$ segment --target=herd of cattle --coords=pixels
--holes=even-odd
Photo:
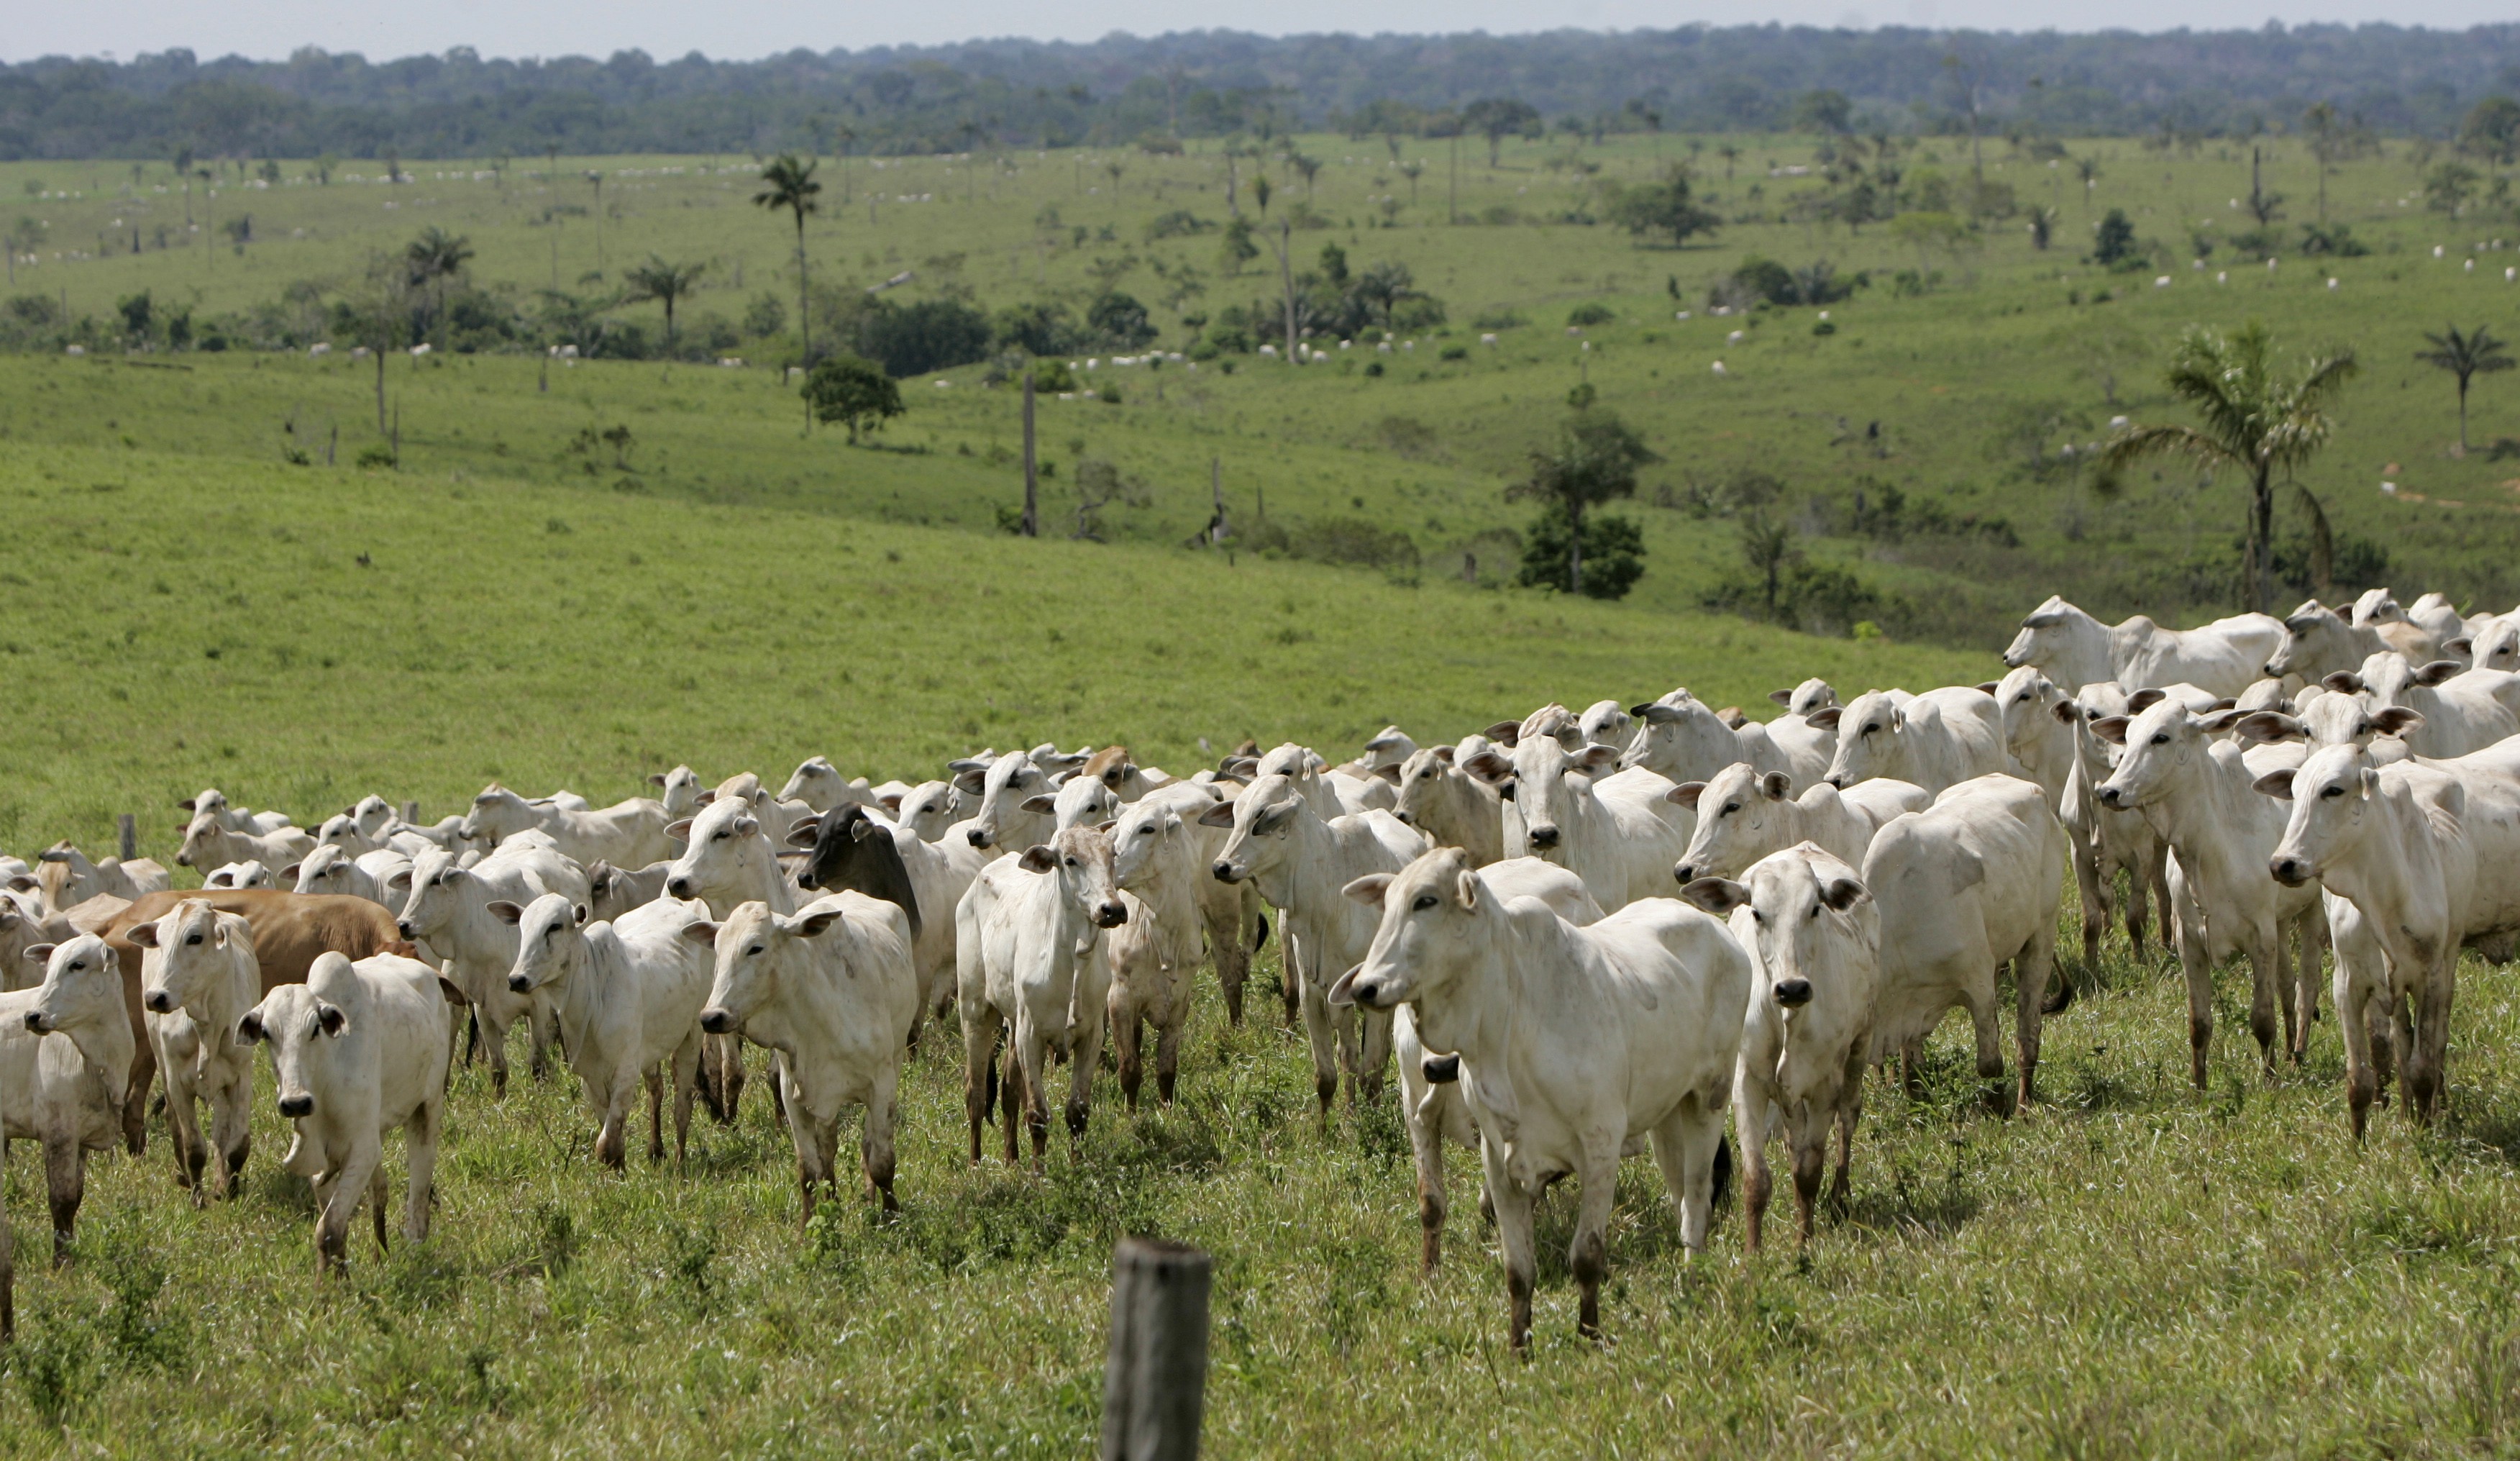
[[[962,1030],[970,1161],[996,1119],[1008,1161],[1043,1162],[1058,1065],[1068,1130],[1081,1138],[1105,1037],[1133,1107],[1151,1063],[1158,1098],[1171,1100],[1195,971],[1212,965],[1231,1020],[1275,914],[1286,1018],[1308,1035],[1320,1105],[1376,1100],[1393,1058],[1417,1168],[1425,1265],[1437,1264],[1447,1210],[1443,1143],[1475,1149],[1506,1259],[1514,1344],[1528,1343],[1536,1199],[1570,1174],[1581,1192],[1570,1263],[1594,1334],[1616,1164],[1650,1144],[1688,1250],[1702,1249],[1739,1139],[1747,1244],[1761,1244],[1773,1141],[1784,1140],[1805,1243],[1833,1134],[1833,1199],[1843,1200],[1867,1070],[1898,1058],[1912,1080],[1920,1045],[1956,1005],[1969,1015],[1981,1076],[2001,1077],[2000,976],[2013,975],[2015,1105],[2033,1098],[2054,949],[2067,877],[2079,887],[2087,957],[2119,913],[2139,955],[2152,900],[2187,980],[2193,1079],[2205,1083],[2217,966],[2244,957],[2262,1059],[2301,1058],[2329,949],[2355,1134],[2392,1074],[2414,1120],[2438,1108],[2455,958],[2465,944],[2504,958],[2520,917],[2520,614],[2464,620],[2436,595],[2406,609],[2380,589],[2341,615],[2318,604],[2175,632],[2138,617],[2111,628],[2056,599],[2025,618],[2000,682],[1839,699],[1818,679],[1774,694],[1784,713],[1762,724],[1676,690],[1644,705],[1553,706],[1439,746],[1387,729],[1341,764],[1299,745],[1245,749],[1185,780],[1137,764],[1126,750],[980,752],[926,784],[871,786],[812,757],[775,794],[749,772],[710,789],[687,766],[650,777],[654,794],[599,809],[567,792],[533,800],[493,784],[462,817],[419,826],[374,796],[309,831],[206,791],[189,800],[179,862],[205,874],[202,890],[174,890],[156,862],[90,861],[67,843],[0,873],[0,1120],[42,1144],[58,1256],[73,1230],[87,1151],[142,1144],[158,1072],[177,1181],[199,1203],[237,1190],[261,1043],[293,1138],[282,1164],[313,1183],[321,1264],[338,1267],[362,1202],[385,1243],[384,1133],[407,1133],[406,1239],[424,1237],[451,1063],[478,1049],[504,1092],[512,1027],[522,1023],[537,1077],[555,1047],[580,1080],[601,1160],[618,1168],[643,1085],[652,1161],[661,1161],[668,1091],[679,1162],[696,1100],[733,1120],[749,1043],[772,1051],[773,1093],[794,1141],[803,1218],[836,1182],[842,1117],[862,1107],[864,1176],[890,1210],[900,1073],[928,1021],[954,1012]]]

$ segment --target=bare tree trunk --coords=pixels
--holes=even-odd
[[[2270,465],[2260,462],[2255,475],[2251,539],[2254,611],[2261,614],[2271,614],[2272,602],[2272,489]]]
[[[1579,504],[1570,501],[1568,508],[1570,526],[1570,572],[1569,593],[1580,597],[1582,578],[1581,521],[1581,509]]]
[[[1281,264],[1284,305],[1283,312],[1286,361],[1290,364],[1296,363],[1296,334],[1294,293],[1291,282],[1290,259],[1290,222],[1282,216],[1281,223],[1281,237],[1276,246]]]
[[[1038,535],[1037,475],[1035,418],[1035,380],[1028,364],[1023,378],[1021,425],[1024,494],[1020,535],[1032,538]]]
[[[810,340],[810,309],[807,274],[807,257],[804,240],[804,219],[801,209],[796,214],[796,225],[800,297],[799,327],[800,331],[800,363],[809,374],[812,366]],[[809,433],[813,422],[813,405],[809,394],[805,399],[806,421]]]
[[[2461,457],[2464,457],[2468,448],[2467,435],[2467,412],[2468,379],[2462,376],[2457,382],[2458,395],[2458,443]]]

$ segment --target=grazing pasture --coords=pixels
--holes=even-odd
[[[1218,1257],[1207,1434],[1215,1454],[1663,1453],[1678,1449],[2115,1455],[2232,1451],[2471,1454],[2520,1435],[2520,1326],[2508,1300],[2520,1214],[2520,1017],[2508,974],[2462,966],[2445,1122],[2421,1135],[2385,1111],[2360,1153],[2348,1143],[2333,1017],[2313,1030],[2307,1066],[2257,1078],[2236,981],[2222,982],[2212,1089],[2188,1087],[2182,985],[2113,939],[2046,1036],[2042,1103],[2004,1121],[1955,1020],[1929,1045],[1919,1096],[1873,1076],[1847,1212],[1749,1258],[1729,1203],[1705,1257],[1685,1261],[1654,1169],[1622,1167],[1599,1348],[1575,1340],[1571,1191],[1543,1203],[1534,1356],[1510,1358],[1492,1238],[1463,1200],[1444,1266],[1422,1283],[1408,1142],[1389,1101],[1316,1124],[1305,1045],[1263,998],[1237,1028],[1201,976],[1174,1107],[1131,1116],[1102,1073],[1081,1163],[1056,1143],[1045,1175],[965,1163],[955,1042],[929,1040],[906,1067],[896,1223],[851,1196],[799,1234],[788,1143],[755,1089],[733,1130],[698,1121],[689,1167],[605,1169],[565,1071],[493,1101],[483,1066],[455,1074],[429,1241],[381,1256],[355,1231],[345,1280],[317,1277],[305,1185],[271,1164],[287,1138],[262,1079],[243,1198],[197,1212],[174,1187],[161,1130],[144,1159],[98,1158],[72,1264],[42,1268],[36,1170],[22,1148],[8,1184],[24,1247],[0,1441],[14,1452],[296,1453],[1079,1455],[1097,1433],[1109,1245],[1142,1230],[1198,1243]],[[975,745],[1115,740],[1182,772],[1244,734],[1349,750],[1392,720],[1431,743],[1551,700],[1645,699],[1673,686],[1769,710],[1763,692],[1819,673],[1842,688],[1976,680],[1994,657],[1799,638],[1707,616],[1650,615],[1246,560],[1229,572],[1165,549],[1041,543],[526,481],[382,475],[13,441],[0,454],[14,531],[0,553],[10,701],[0,845],[109,844],[113,811],[141,812],[144,852],[169,850],[174,801],[208,784],[308,820],[373,789],[450,811],[488,779],[612,799],[675,761],[774,777],[818,751],[851,774],[922,776]],[[1452,1152],[1453,1191],[1475,1192],[1475,1162]]]

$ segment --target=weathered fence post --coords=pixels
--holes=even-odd
[[[1207,1359],[1208,1304],[1212,1264],[1208,1255],[1184,1245],[1155,1239],[1124,1238],[1115,1251],[1101,1455],[1102,1461],[1189,1461],[1197,1454]]]
[[[117,815],[117,839],[118,856],[126,862],[137,857],[136,823],[134,814],[125,813]]]
[[[401,818],[404,823],[415,826],[419,825],[419,811],[420,803],[416,799],[402,802]]]

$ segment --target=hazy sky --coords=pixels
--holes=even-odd
[[[1519,32],[1545,25],[1620,28],[1776,22],[1864,27],[1886,24],[2078,30],[2255,27],[2274,18],[2288,23],[2379,21],[2452,28],[2513,20],[2511,0],[1766,0],[1752,6],[1694,0],[1567,0],[1540,9],[1504,0],[1389,0],[1364,7],[1347,0],[1220,0],[1194,7],[1150,0],[1070,0],[1056,7],[1000,0],[931,0],[922,4],[809,6],[771,0],[722,0],[700,5],[663,0],[546,0],[528,4],[451,0],[417,6],[306,0],[8,0],[0,59],[21,60],[51,54],[130,56],[181,45],[207,59],[229,53],[276,59],[302,45],[360,52],[375,60],[471,45],[488,56],[602,55],[634,46],[665,59],[697,49],[711,57],[746,59],[800,46],[818,50],[1011,35],[1088,41],[1117,29],[1142,34],[1211,26],[1275,34],[1336,30]]]

